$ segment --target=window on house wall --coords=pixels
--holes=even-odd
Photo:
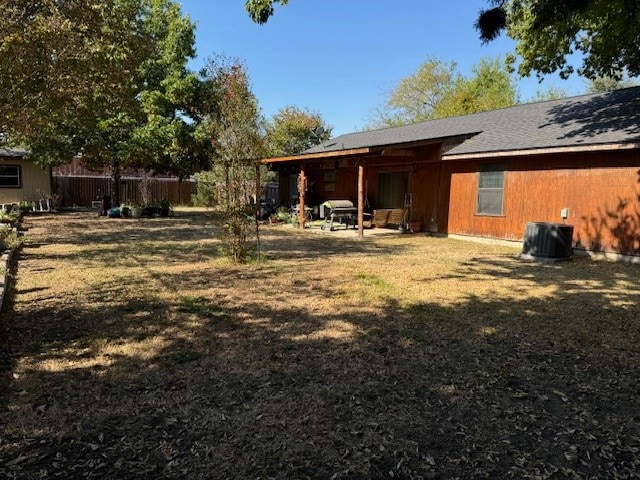
[[[298,180],[299,174],[289,174],[289,198],[292,203],[297,204],[297,199],[299,198],[298,185]]]
[[[0,188],[21,188],[21,173],[19,165],[0,165]]]
[[[334,171],[326,171],[328,172],[324,172],[324,188],[325,192],[334,192],[335,190],[336,178],[336,172]]]
[[[481,166],[478,177],[478,190],[477,209],[476,213],[479,215],[503,215],[504,172],[504,165],[500,164],[490,164]]]

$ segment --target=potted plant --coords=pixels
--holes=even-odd
[[[11,231],[10,227],[4,226],[0,228],[0,252],[1,252],[9,248],[8,246],[7,239]]]
[[[122,218],[129,218],[131,215],[131,208],[128,206],[123,204],[120,208]]]
[[[171,209],[171,205],[168,199],[164,198],[159,203],[158,209],[158,213],[160,217],[167,217],[170,215]]]
[[[30,202],[23,201],[18,204],[18,210],[20,214],[28,213],[32,211],[33,206],[31,202]]]
[[[114,207],[107,210],[107,217],[110,218],[120,218],[121,214],[121,211],[120,207]]]
[[[141,218],[143,215],[143,207],[137,204],[130,206],[130,211],[132,219],[133,218]]]
[[[153,217],[155,212],[151,204],[152,204],[151,179],[149,175],[146,171],[143,171],[140,179],[139,188],[142,207],[141,216],[146,217]]]
[[[17,212],[4,212],[0,213],[0,224],[7,225],[11,228],[17,227],[20,222],[21,218],[21,214]]]
[[[0,252],[7,249],[11,250],[19,247],[24,244],[24,237],[20,235],[21,234],[7,226],[0,228]]]

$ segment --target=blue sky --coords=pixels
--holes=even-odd
[[[401,79],[415,72],[430,56],[446,62],[455,60],[462,74],[469,74],[472,66],[483,57],[503,56],[513,50],[513,42],[505,37],[483,46],[473,26],[477,13],[488,3],[483,0],[451,0],[447,1],[407,0],[293,0],[285,7],[276,6],[276,13],[265,26],[254,24],[244,10],[244,0],[182,0],[182,10],[197,24],[196,37],[197,58],[190,65],[198,70],[212,54],[221,54],[242,59],[248,68],[253,90],[258,99],[264,115],[268,117],[284,106],[293,105],[319,113],[333,128],[333,136],[362,129],[370,120],[372,111]],[[524,100],[533,96],[538,88],[560,87],[572,95],[584,93],[587,83],[577,76],[565,82],[556,75],[545,78],[540,87],[536,78],[518,79],[520,98]]]

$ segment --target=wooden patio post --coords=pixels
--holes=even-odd
[[[304,163],[301,163],[300,170],[298,186],[299,190],[299,210],[298,214],[299,220],[299,228],[304,229],[306,216],[305,215],[305,201],[306,179],[304,165]]]
[[[357,213],[358,229],[358,238],[359,240],[363,239],[363,235],[364,203],[364,162],[360,161],[358,164],[358,209]]]

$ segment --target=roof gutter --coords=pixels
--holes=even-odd
[[[320,152],[306,153],[280,157],[266,158],[260,161],[264,164],[272,164],[298,161],[325,159],[329,158],[359,156],[362,155],[372,155],[389,156],[393,155],[402,156],[408,156],[408,152],[402,150],[423,146],[441,143],[443,138],[436,139],[428,139],[417,141],[392,143],[358,148],[324,151]]]
[[[623,144],[603,144],[561,147],[554,147],[530,149],[498,151],[471,153],[455,154],[442,154],[442,160],[464,160],[494,158],[531,155],[555,154],[564,153],[574,153],[593,152],[610,151],[629,150],[640,149],[640,143],[627,143]]]
[[[640,149],[640,143],[634,141],[633,143],[601,144],[574,146],[553,147],[513,150],[453,154],[443,153],[441,157],[443,161],[500,158],[519,156],[553,154],[631,150]],[[377,154],[384,156],[385,152],[392,153],[394,148],[404,144],[390,145],[391,150],[386,149],[379,146],[362,148],[310,153],[262,159],[261,164],[274,164],[290,162],[303,162],[303,161]]]

